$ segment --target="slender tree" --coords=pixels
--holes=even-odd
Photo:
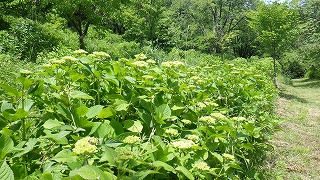
[[[274,83],[277,87],[276,79],[277,73],[277,69],[276,62],[284,51],[288,49],[292,45],[296,38],[297,26],[299,22],[298,11],[294,9],[291,9],[285,4],[272,3],[274,4],[264,4],[259,6],[257,10],[252,11],[248,14],[249,20],[249,24],[258,34],[258,41],[260,42],[260,46],[263,51],[268,54],[273,58],[274,72]]]
[[[77,33],[79,37],[79,45],[80,49],[86,49],[84,39],[88,32],[90,25],[98,25],[102,23],[102,21],[111,17],[113,12],[117,10],[122,3],[128,2],[124,0],[54,0],[47,3],[53,3],[52,10],[58,14],[62,17],[66,19],[70,27],[74,29]]]

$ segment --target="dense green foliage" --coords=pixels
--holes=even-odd
[[[158,54],[171,52],[176,49],[189,50],[195,50],[203,53],[248,58],[254,55],[263,56],[273,56],[280,64],[279,71],[292,78],[304,76],[307,70],[318,69],[319,49],[319,0],[293,1],[282,3],[275,3],[267,4],[261,1],[255,0],[228,1],[224,0],[165,0],[153,1],[120,0],[100,1],[76,0],[62,1],[58,0],[52,1],[27,1],[8,0],[0,2],[0,31],[1,36],[0,43],[0,52],[4,54],[17,55],[20,59],[36,61],[38,54],[61,49],[85,49],[90,52],[97,51],[105,51],[110,52],[110,44],[122,47],[119,49],[131,51],[127,54],[123,53],[112,57],[118,58],[124,56],[128,57],[140,52]],[[112,36],[110,32],[120,35],[119,37]],[[113,43],[107,41],[114,42],[113,38],[122,40]],[[290,59],[292,54],[299,59]]]
[[[270,146],[267,142],[271,137],[276,121],[273,116],[273,100],[277,93],[270,78],[279,72],[291,78],[303,77],[320,78],[319,33],[319,0],[292,1],[283,4],[277,3],[268,4],[257,0],[82,0],[53,1],[41,0],[6,0],[0,2],[0,166],[0,175],[9,179],[92,179],[184,179],[250,179],[259,177],[259,166]]]
[[[103,52],[96,52],[88,55],[82,50],[77,50],[71,56],[57,57],[38,67],[34,71],[22,70],[16,77],[19,84],[11,87],[5,83],[0,84],[2,94],[6,94],[1,103],[1,137],[2,145],[1,158],[10,165],[5,168],[18,179],[28,178],[35,179],[43,178],[60,179],[67,177],[74,179],[91,179],[99,176],[102,179],[118,178],[123,179],[195,179],[226,178],[239,179],[256,176],[255,171],[269,146],[266,144],[275,122],[270,115],[273,107],[273,99],[276,92],[269,77],[263,74],[269,68],[261,64],[271,64],[265,60],[250,66],[245,59],[237,59],[230,63],[211,61],[212,65],[190,66],[180,61],[167,61],[160,64],[142,54],[137,54],[135,59],[122,58],[118,61],[111,60],[111,56]]]

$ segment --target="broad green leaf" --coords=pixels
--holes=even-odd
[[[115,131],[116,135],[122,134],[124,131],[123,125],[121,123],[114,119],[112,119],[110,123],[110,124],[113,128]]]
[[[2,84],[0,84],[0,87],[5,90],[8,95],[11,96],[16,96],[20,97],[21,96],[21,92],[20,92],[14,88],[8,85]]]
[[[240,164],[233,163],[229,163],[228,165],[229,167],[243,171],[243,169],[238,165]]]
[[[3,134],[2,134],[0,138],[0,159],[2,160],[6,155],[7,154],[11,152],[14,146],[14,144],[11,138],[10,137],[10,136]]]
[[[21,108],[20,107],[14,115],[13,114],[13,119],[16,120],[23,119],[21,118],[25,118],[30,114],[28,112]]]
[[[134,84],[136,80],[135,79],[135,78],[128,76],[123,77],[132,84]]]
[[[184,110],[185,108],[186,107],[178,106],[174,105],[172,108],[173,111],[180,110]]]
[[[94,134],[100,126],[102,123],[100,122],[93,122],[94,124],[89,134],[90,135]]]
[[[107,108],[103,108],[100,113],[99,113],[97,117],[103,119],[111,117],[115,115],[116,114],[114,110],[110,107],[105,107]]]
[[[19,108],[21,108],[25,110],[26,111],[30,111],[30,110],[34,103],[33,101],[29,99],[25,99],[23,102],[23,105],[21,101],[18,107]]]
[[[30,138],[26,144],[26,147],[22,148],[14,148],[14,150],[16,150],[21,151],[21,152],[14,155],[14,157],[20,157],[25,154],[33,150],[35,145],[36,145],[37,141],[37,139],[31,138]]]
[[[52,133],[48,130],[44,130],[44,131],[46,134],[47,135],[42,137],[47,138],[48,138],[53,140],[59,144],[68,144],[68,139],[64,136],[66,136],[71,132],[69,131],[61,131],[55,134],[50,134]]]
[[[7,161],[3,161],[3,162],[0,168],[0,179],[3,180],[14,180],[14,174],[10,167],[9,166],[6,162]]]
[[[181,172],[190,180],[194,180],[194,178],[191,172],[183,166],[179,166],[175,169],[180,172]]]
[[[95,117],[96,116],[102,111],[103,107],[102,105],[95,105],[97,106],[90,107],[88,112],[86,113],[86,117],[90,118],[88,119]]]
[[[107,75],[109,74],[104,74],[104,79],[108,80],[107,81],[112,83],[118,87],[120,86],[120,84],[118,80],[117,80],[115,76]]]
[[[155,161],[151,164],[155,167],[163,167],[166,171],[175,172],[175,169],[173,167],[166,163],[161,161]]]
[[[217,158],[220,163],[223,163],[223,157],[219,154],[215,152],[211,154],[213,155],[213,156]]]
[[[71,171],[70,174],[71,177],[74,176],[78,175],[82,177],[83,179],[88,180],[100,179],[101,180],[109,180],[115,178],[110,174],[106,174],[101,170],[98,167],[90,165],[85,165],[79,169]]]
[[[124,122],[124,127],[130,131],[133,132],[141,133],[143,128],[143,126],[140,121],[127,120],[125,121]]]
[[[152,112],[152,103],[151,102],[144,99],[141,99],[140,103],[142,107],[150,112]]]
[[[56,120],[50,120],[52,119],[48,120],[43,124],[43,127],[46,129],[51,129],[59,127],[63,125],[64,125],[64,123],[55,119]]]
[[[103,138],[108,137],[110,138],[115,136],[115,131],[113,127],[108,123],[107,122],[106,120],[105,122],[100,125],[97,130],[96,133],[99,138]]]
[[[1,112],[2,112],[8,109],[13,109],[13,105],[9,102],[7,101],[3,101],[1,107]]]
[[[41,177],[42,177],[43,180],[54,180],[52,174],[49,172],[44,172]]]
[[[83,117],[87,114],[89,110],[88,107],[87,107],[84,105],[81,106],[76,109],[76,111],[79,117]]]
[[[124,103],[122,104],[120,104],[115,107],[115,110],[118,111],[127,111],[127,110],[130,105],[131,104]]]
[[[115,106],[115,110],[118,111],[127,111],[128,108],[130,104],[127,103],[127,101],[120,99],[116,99],[114,104],[112,105]]]
[[[58,154],[57,154],[51,159],[59,163],[73,163],[78,161],[78,157],[74,153],[73,154],[71,150],[67,149],[63,149],[62,151],[58,152]]]
[[[117,153],[116,152],[113,148],[105,147],[103,150],[102,156],[100,160],[100,162],[103,162],[108,161],[111,165],[115,166],[117,165],[115,160],[116,160]]]
[[[144,180],[148,175],[153,174],[159,173],[159,172],[152,170],[143,170],[145,171],[140,171],[133,176],[132,178],[135,180]]]
[[[37,91],[39,87],[40,83],[40,81],[35,84],[36,85],[31,86],[29,90],[28,89],[28,94],[31,94]],[[41,84],[42,84],[42,83],[41,82]]]
[[[171,110],[168,104],[164,104],[160,105],[161,106],[155,108],[155,112],[156,114],[155,118],[157,122],[161,124],[165,124],[164,120],[168,119],[169,117],[170,119],[171,114]]]
[[[72,97],[70,98],[77,99],[88,99],[89,101],[89,99],[93,100],[95,99],[91,96],[83,92],[79,91],[72,91],[70,96]]]

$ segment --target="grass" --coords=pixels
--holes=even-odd
[[[275,138],[271,143],[274,147],[274,151],[270,152],[264,169],[265,173],[265,179],[271,179],[306,180],[315,180],[320,179],[320,80],[298,79],[294,79],[291,86],[280,82],[279,86],[281,91],[276,111],[283,121],[279,126],[279,131],[275,133]]]

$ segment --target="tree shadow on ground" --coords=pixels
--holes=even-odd
[[[291,94],[289,94],[285,92],[281,91],[279,95],[281,95],[279,96],[289,100],[295,100],[302,103],[308,103],[308,101],[306,99],[302,98],[299,97]]]
[[[297,82],[293,84],[293,87],[298,87],[313,88],[320,88],[320,80],[308,79],[304,79],[300,81],[295,81]]]

